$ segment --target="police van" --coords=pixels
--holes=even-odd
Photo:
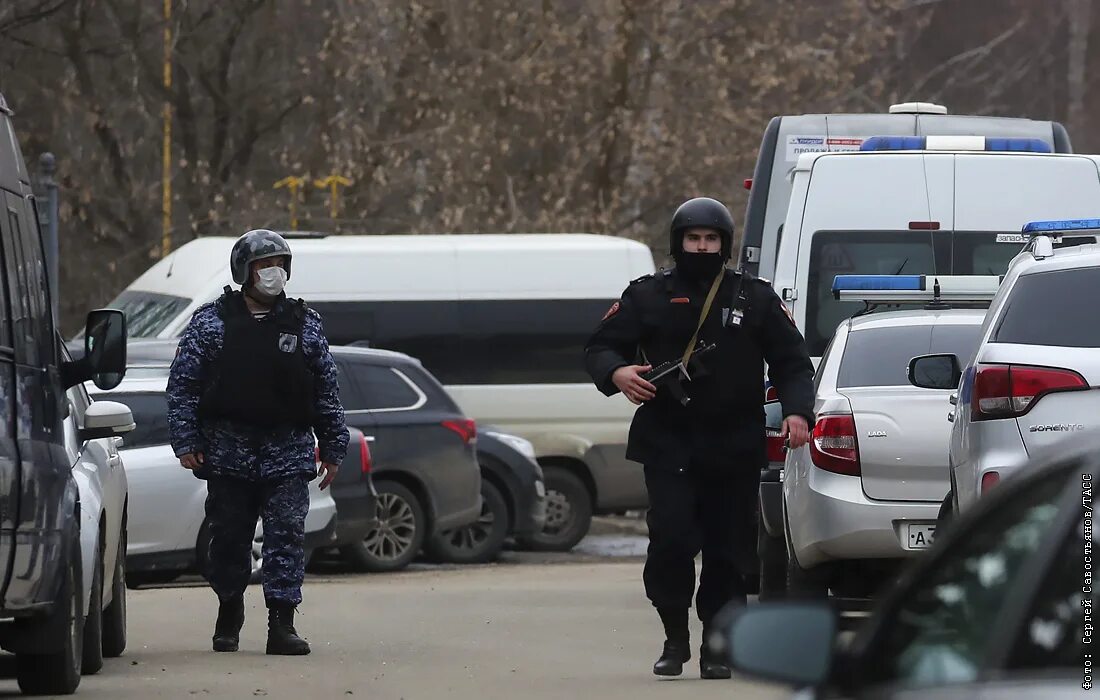
[[[972,135],[1039,139],[1055,152],[1072,152],[1070,139],[1063,125],[1057,122],[969,115],[948,115],[945,106],[928,103],[914,102],[892,105],[888,114],[811,114],[774,117],[765,130],[753,176],[746,184],[750,189],[742,239],[741,260],[747,270],[770,279],[774,275],[776,256],[792,190],[791,178],[800,157],[809,153],[858,151],[865,139],[874,136]]]
[[[583,343],[630,280],[656,270],[649,247],[628,239],[588,234],[361,235],[287,234],[295,256],[286,294],[303,298],[322,315],[330,344],[366,345],[400,351],[417,358],[443,383],[468,416],[531,440],[544,469],[548,498],[547,528],[530,543],[541,548],[570,548],[587,532],[592,513],[645,507],[647,500],[640,468],[625,459],[625,442],[634,408],[621,394],[609,399],[593,387],[583,365]],[[211,237],[194,239],[151,267],[111,303],[127,313],[131,337],[168,338],[179,336],[196,308],[216,298],[230,281],[228,261],[233,238]]]
[[[1024,225],[1033,220],[1084,218],[1094,214],[1100,193],[1099,156],[1050,153],[1049,145],[1038,139],[930,136],[926,137],[871,137],[855,153],[813,153],[801,155],[794,169],[792,193],[775,266],[774,285],[802,331],[814,361],[823,354],[838,324],[862,308],[858,302],[835,300],[831,289],[836,274],[880,274],[1001,275],[1028,240],[1020,233]]]

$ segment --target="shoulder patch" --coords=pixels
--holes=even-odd
[[[605,321],[614,315],[620,310],[621,306],[619,301],[615,301],[611,306],[604,316],[600,321]]]

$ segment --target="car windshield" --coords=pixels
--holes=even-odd
[[[1002,275],[1013,257],[1021,251],[1023,239],[1017,234],[990,232],[907,231],[818,231],[813,236],[809,261],[805,334],[811,356],[820,356],[839,324],[863,308],[862,302],[834,300],[832,290],[833,278],[839,274],[915,274]]]
[[[981,327],[977,322],[972,324],[912,325],[869,328],[852,330],[848,335],[838,374],[837,387],[910,386],[907,377],[908,364],[913,357],[926,354],[950,353],[956,355],[964,366],[977,348]]]
[[[190,299],[157,293],[127,290],[122,292],[107,307],[122,310],[126,317],[128,338],[142,338],[155,337],[191,303]]]

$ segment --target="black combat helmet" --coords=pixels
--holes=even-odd
[[[708,228],[716,231],[721,235],[722,247],[721,252],[724,259],[730,259],[734,233],[734,222],[728,209],[719,201],[706,197],[698,197],[689,200],[678,207],[673,216],[670,228],[669,253],[674,257],[682,252],[682,235],[684,230],[692,228]]]
[[[235,243],[232,249],[230,262],[232,278],[235,283],[244,286],[249,280],[249,273],[252,262],[263,259],[280,256],[286,256],[285,268],[288,281],[291,275],[291,264],[292,254],[288,243],[283,237],[274,231],[263,229],[247,231]]]

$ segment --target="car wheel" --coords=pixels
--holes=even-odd
[[[112,603],[105,609],[103,617],[102,649],[104,657],[111,658],[116,658],[122,655],[125,650],[127,641],[127,617],[125,557],[127,538],[124,520],[123,529],[120,534],[118,551],[114,568],[114,574],[112,584]]]
[[[580,478],[565,468],[546,464],[543,468],[546,491],[546,520],[542,531],[523,539],[521,544],[528,549],[539,551],[569,551],[587,534],[590,527],[593,510],[592,498],[587,488]]]
[[[26,694],[41,695],[66,695],[74,693],[80,682],[81,670],[84,617],[81,583],[81,568],[79,544],[74,537],[57,602],[57,610],[41,624],[63,626],[65,636],[62,648],[54,653],[44,654],[16,654],[16,675],[19,688]],[[55,615],[64,617],[58,620]]]
[[[364,541],[339,548],[346,562],[358,570],[369,572],[389,572],[404,569],[417,555],[425,539],[427,523],[423,508],[418,499],[409,489],[400,483],[389,481],[380,481],[376,483],[377,497],[377,524],[364,536]]]
[[[830,568],[826,563],[810,569],[803,569],[794,556],[790,556],[787,562],[787,597],[793,599],[823,599],[828,598],[830,574]]]
[[[89,601],[89,608],[85,621],[83,632],[81,671],[82,675],[91,675],[97,673],[103,667],[103,650],[102,646],[103,614],[102,606],[103,596],[103,561],[105,554],[105,546],[101,538],[97,549]]]
[[[496,559],[502,549],[508,533],[508,514],[506,502],[497,487],[483,479],[481,484],[482,508],[479,519],[471,525],[434,534],[426,543],[425,550],[430,558],[439,562],[466,564],[491,562]]]
[[[952,520],[954,513],[954,500],[952,494],[949,492],[942,503],[938,512],[937,519],[937,530],[946,527]]]
[[[757,530],[757,552],[759,559],[759,588],[758,595],[760,601],[777,600],[781,599],[785,596],[787,589],[787,556],[785,540],[781,537],[775,537],[769,534],[765,527],[762,516],[758,515]]]

